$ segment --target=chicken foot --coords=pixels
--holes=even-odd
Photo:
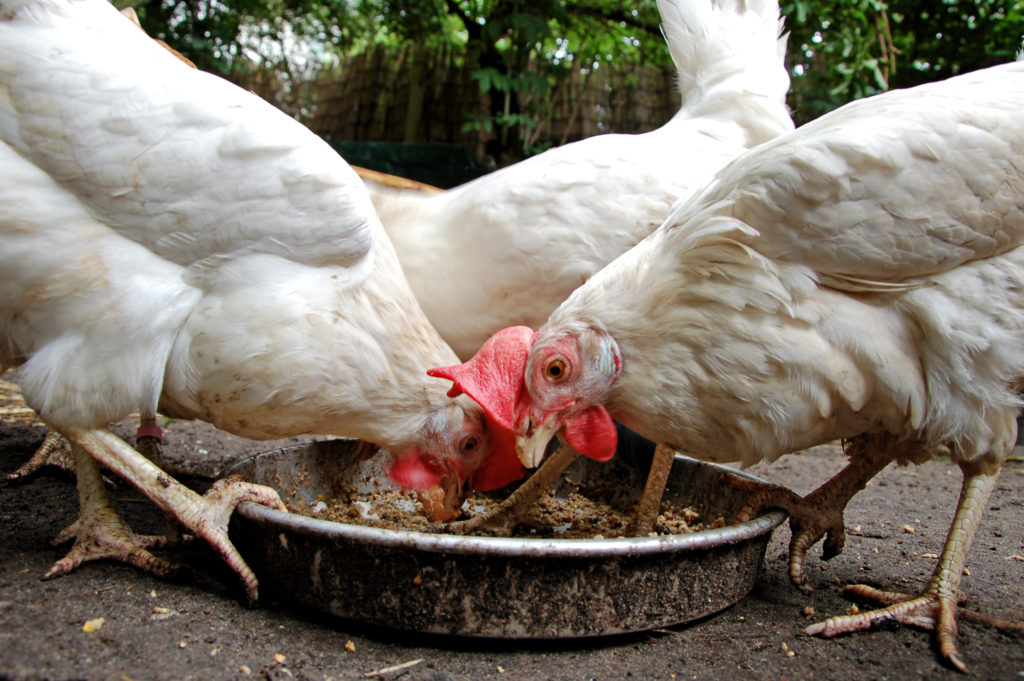
[[[104,559],[112,559],[131,564],[138,568],[162,577],[169,577],[180,571],[180,567],[150,553],[148,549],[165,546],[167,542],[165,537],[137,535],[126,524],[115,510],[105,489],[97,462],[80,447],[71,447],[76,472],[80,506],[78,518],[68,527],[61,531],[53,541],[55,546],[74,539],[74,544],[66,556],[55,563],[43,577],[47,579],[68,573],[85,562]]]
[[[805,560],[807,550],[824,536],[822,556],[826,561],[840,554],[845,546],[845,526],[843,514],[848,502],[879,472],[893,459],[891,443],[879,442],[878,438],[858,437],[846,443],[846,452],[851,462],[836,475],[804,498],[783,487],[730,474],[729,482],[732,487],[752,494],[737,515],[737,522],[745,522],[755,517],[768,508],[780,508],[788,512],[791,534],[789,561],[789,574],[791,582],[803,591],[808,592],[813,589],[806,583]]]
[[[72,453],[71,445],[65,437],[53,429],[48,430],[43,442],[27,462],[6,476],[7,480],[14,481],[29,477],[45,466],[53,466],[59,469],[73,474],[75,470],[75,459]],[[156,415],[150,412],[140,413],[139,424],[136,437],[136,450],[163,469],[165,463],[161,452],[162,432],[156,422]]]
[[[960,465],[964,473],[964,481],[955,516],[936,568],[924,591],[916,597],[894,592],[883,591],[866,585],[851,585],[846,588],[846,593],[891,604],[887,607],[851,615],[835,616],[804,629],[806,634],[830,637],[845,633],[867,630],[891,621],[935,631],[940,653],[957,671],[966,672],[966,666],[960,656],[956,644],[957,622],[957,600],[961,576],[971,544],[980,524],[981,517],[999,474],[998,466],[994,471],[976,470],[972,463],[965,463]]]
[[[200,496],[169,476],[112,433],[104,429],[83,430],[68,428],[64,433],[70,441],[83,449],[101,464],[128,481],[166,512],[170,512],[187,531],[206,540],[239,576],[250,602],[255,603],[258,597],[258,581],[228,538],[228,521],[236,506],[243,501],[250,501],[282,510],[286,510],[277,493],[270,488],[245,482],[233,476],[217,481],[204,496]]]
[[[64,437],[50,428],[47,433],[43,442],[37,449],[30,459],[14,471],[6,476],[6,480],[13,481],[23,479],[32,475],[45,466],[51,465],[61,470],[72,473],[76,470],[70,444]]]

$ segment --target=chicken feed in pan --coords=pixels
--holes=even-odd
[[[605,485],[588,485],[578,482],[571,490],[556,494],[547,491],[530,510],[526,518],[516,526],[512,536],[572,539],[595,539],[625,536],[626,530],[633,516],[633,508],[619,508],[609,502],[610,488]],[[301,499],[286,501],[289,511],[324,520],[395,530],[423,531],[430,529],[433,524],[427,516],[415,492],[391,488],[367,490],[343,486],[327,497],[320,496],[311,503]],[[726,518],[720,515],[707,521],[695,507],[664,501],[660,510],[653,535],[670,535],[726,526]],[[463,504],[463,519],[470,519],[492,512],[508,494],[504,492],[477,493]]]
[[[307,610],[402,630],[471,637],[548,639],[599,636],[671,626],[719,611],[745,596],[756,581],[772,531],[786,516],[775,510],[741,524],[733,521],[748,496],[725,481],[727,468],[676,456],[668,479],[656,536],[622,537],[645,483],[650,461],[623,451],[606,464],[580,458],[564,474],[513,537],[467,536],[422,531],[429,523],[416,496],[388,489],[387,454],[364,460],[357,442],[336,440],[265,452],[237,466],[234,471],[245,479],[274,487],[294,512],[286,513],[243,503],[232,521],[231,536],[258,575],[271,602],[288,602]],[[462,509],[470,517],[485,512],[504,497],[503,493],[475,494]]]

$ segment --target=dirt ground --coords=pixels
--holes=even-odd
[[[909,628],[819,640],[801,634],[804,627],[824,616],[846,612],[853,605],[840,594],[843,583],[864,582],[899,589],[919,589],[931,573],[951,519],[961,480],[958,469],[947,461],[933,461],[919,467],[885,469],[851,504],[846,515],[849,534],[845,553],[825,565],[815,549],[809,563],[814,592],[807,595],[790,586],[786,574],[787,526],[777,530],[768,550],[762,574],[749,596],[722,612],[693,623],[643,634],[553,643],[475,640],[417,636],[319,616],[270,601],[250,610],[242,602],[236,579],[203,544],[163,552],[191,567],[184,578],[166,582],[121,565],[96,562],[60,579],[41,581],[40,576],[64,553],[49,540],[76,516],[77,506],[73,479],[52,471],[16,484],[0,485],[0,679],[125,680],[249,679],[318,681],[371,678],[434,681],[497,679],[605,680],[610,679],[937,679],[962,677],[937,661],[928,633]],[[1015,460],[1005,468],[977,536],[962,586],[968,607],[1001,617],[1020,617],[1024,607],[1024,464]],[[281,444],[241,441],[202,424],[175,422],[168,425],[166,451],[182,478],[198,487],[232,461]],[[961,621],[959,644],[974,679],[1024,679],[1024,639]],[[815,450],[752,469],[755,474],[806,493],[842,467],[842,457],[831,450]],[[38,423],[5,417],[0,423],[0,473],[10,472],[27,459],[46,432]],[[112,493],[123,515],[139,530],[161,531],[162,517],[123,482]]]

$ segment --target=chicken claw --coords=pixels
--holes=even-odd
[[[769,508],[781,508],[788,514],[792,536],[790,544],[789,563],[789,574],[791,582],[803,591],[808,592],[813,589],[806,582],[804,566],[806,551],[822,537],[826,536],[822,554],[823,560],[828,560],[840,554],[845,544],[845,526],[842,512],[843,508],[823,508],[816,505],[810,497],[806,499],[783,487],[756,481],[729,474],[726,479],[733,488],[751,493],[750,497],[737,515],[737,523],[749,521]]]
[[[70,442],[56,430],[48,429],[45,439],[28,461],[5,477],[10,481],[16,481],[30,476],[46,466],[53,466],[63,471],[75,474],[75,463]],[[162,455],[161,446],[162,440],[161,429],[156,424],[156,415],[143,413],[140,417],[140,422],[136,443],[136,450],[164,469],[166,463]]]
[[[167,545],[166,538],[161,536],[137,535],[129,528],[113,507],[104,488],[98,465],[89,455],[79,448],[73,448],[74,461],[77,472],[80,507],[79,517],[73,524],[61,531],[53,541],[54,545],[62,544],[73,539],[75,543],[66,556],[55,563],[42,578],[48,579],[68,573],[84,563],[95,560],[110,559],[122,561],[161,577],[170,577],[180,572],[181,566],[157,557],[150,553],[148,549]]]
[[[843,513],[851,498],[864,488],[868,481],[894,459],[895,439],[887,435],[873,435],[855,438],[845,443],[845,452],[851,461],[845,468],[804,498],[781,486],[759,482],[733,475],[728,476],[729,484],[734,488],[750,492],[751,496],[736,517],[738,522],[744,522],[755,517],[768,508],[782,508],[788,513],[792,536],[790,544],[789,571],[790,581],[804,592],[813,590],[806,582],[804,565],[807,550],[824,536],[822,559],[829,560],[840,554],[845,546],[845,526]]]
[[[228,524],[232,513],[240,503],[249,501],[282,511],[287,511],[277,492],[269,487],[247,482],[237,475],[231,475],[215,481],[201,499],[202,503],[197,503],[187,510],[184,517],[176,513],[178,520],[193,533],[206,539],[222,559],[240,576],[251,606],[258,601],[257,579],[228,538]]]
[[[86,562],[104,559],[110,559],[128,563],[140,569],[164,578],[173,576],[181,571],[181,566],[157,557],[147,550],[167,545],[167,538],[159,535],[139,535],[132,532],[112,507],[101,510],[97,509],[89,518],[82,517],[60,532],[52,541],[55,546],[74,539],[74,546],[64,557],[53,564],[42,578],[49,579],[69,573]]]
[[[226,527],[232,513],[237,505],[244,501],[249,501],[283,511],[287,511],[277,492],[269,487],[245,481],[240,475],[233,474],[215,481],[202,498],[209,503],[208,512],[204,514],[204,519],[209,520],[213,525]]]
[[[426,526],[425,531],[437,533],[460,535],[467,535],[476,534],[490,536],[506,537],[511,536],[515,527],[520,521],[520,513],[518,505],[514,503],[510,497],[502,502],[497,508],[490,512],[467,519],[447,522],[435,522]],[[530,504],[525,504],[523,512],[528,509]]]
[[[86,451],[91,457],[131,483],[164,511],[172,514],[187,531],[206,540],[240,577],[250,603],[258,601],[257,579],[228,538],[228,521],[236,506],[247,500],[281,510],[286,510],[276,491],[270,488],[242,481],[238,476],[230,476],[214,483],[204,496],[200,496],[172,478],[106,429],[79,430],[69,427],[64,434],[76,445]]]
[[[866,585],[852,585],[845,588],[847,593],[892,604],[885,608],[844,616],[836,616],[810,626],[804,630],[806,634],[822,636],[827,638],[851,632],[882,628],[890,621],[934,631],[938,640],[940,653],[953,667],[962,672],[967,672],[966,666],[959,655],[955,641],[957,629],[956,620],[957,607],[955,594],[939,593],[940,586],[934,578],[921,596],[913,597],[899,593],[882,591]]]
[[[959,671],[966,672],[966,666],[960,656],[956,644],[959,584],[970,546],[980,523],[981,516],[998,476],[999,467],[995,465],[994,470],[985,469],[985,464],[960,463],[965,477],[956,513],[942,553],[933,574],[923,592],[915,597],[896,592],[883,591],[866,585],[848,586],[845,592],[889,604],[884,608],[856,614],[833,617],[804,629],[806,634],[830,637],[845,633],[876,628],[893,621],[934,631],[941,656]]]
[[[29,460],[17,469],[6,476],[7,481],[15,481],[28,477],[45,466],[51,465],[67,472],[74,473],[74,461],[72,457],[70,444],[63,436],[53,430],[49,430],[43,442]]]

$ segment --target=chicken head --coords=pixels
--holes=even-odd
[[[446,521],[456,517],[463,502],[471,491],[496,489],[520,477],[522,473],[514,454],[514,442],[508,432],[481,421],[477,412],[467,412],[454,403],[448,409],[435,411],[431,416],[418,443],[396,454],[388,472],[389,478],[403,488],[417,490],[426,511],[435,521]],[[504,465],[511,460],[515,465],[515,471]]]
[[[622,356],[612,336],[588,328],[576,333],[547,334],[519,326],[505,329],[493,335],[470,360],[461,365],[431,370],[431,375],[448,378],[455,383],[449,395],[467,394],[480,404],[493,432],[506,431],[516,436],[515,450],[521,463],[530,468],[540,465],[552,437],[560,433],[573,449],[595,460],[606,461],[614,455],[618,443],[614,421],[602,404],[622,368]],[[483,467],[511,470],[509,450],[502,448],[503,454],[487,458]]]

